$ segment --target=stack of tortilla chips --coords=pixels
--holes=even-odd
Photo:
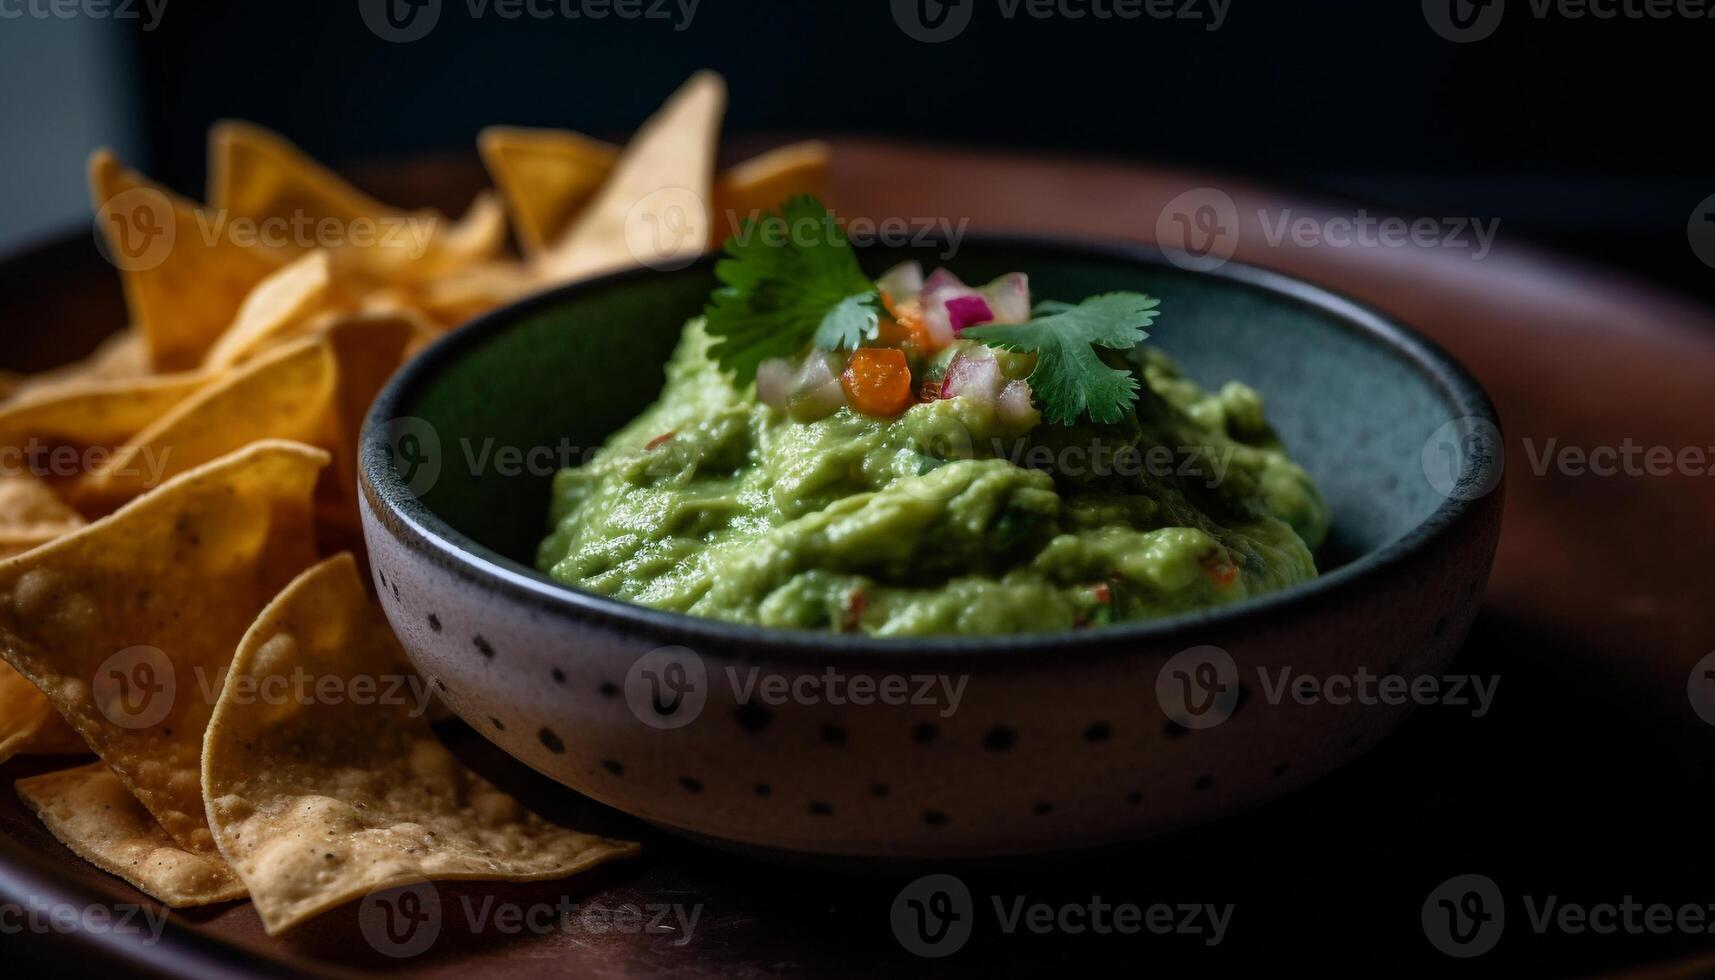
[[[428,879],[530,880],[565,876],[637,848],[549,824],[451,758],[414,706],[311,698],[257,698],[267,679],[309,676],[353,683],[412,670],[365,584],[357,550],[355,444],[366,407],[398,365],[451,326],[537,289],[637,265],[677,265],[715,245],[728,226],[795,193],[822,193],[828,152],[820,143],[788,146],[716,176],[713,166],[726,93],[717,75],[694,75],[622,149],[570,132],[493,127],[479,135],[479,149],[503,197],[483,193],[461,220],[391,208],[366,196],[274,134],[244,123],[221,123],[212,132],[208,202],[186,201],[97,151],[89,175],[104,251],[120,272],[132,323],[85,361],[35,378],[5,378],[0,390],[0,449],[25,463],[0,477],[0,763],[17,753],[96,756],[95,761],[17,782],[18,793],[70,850],[175,908],[250,897],[270,933],[287,929],[326,909],[394,885]],[[508,211],[522,256],[506,253]]]

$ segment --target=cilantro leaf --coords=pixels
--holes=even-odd
[[[1158,314],[1159,301],[1142,293],[1119,292],[1092,297],[1075,306],[1059,303],[1038,304],[1034,318],[1025,324],[980,326],[963,330],[962,336],[997,348],[1037,353],[1037,364],[1027,380],[1040,402],[1045,420],[1070,425],[1086,410],[1096,423],[1115,424],[1137,399],[1138,381],[1133,372],[1108,366],[1098,357],[1095,347],[1127,351],[1148,337],[1146,331]]]
[[[733,371],[740,386],[751,381],[764,358],[794,356],[808,343],[825,350],[854,349],[878,331],[880,299],[875,286],[859,267],[857,257],[829,211],[815,198],[804,194],[785,201],[778,214],[769,211],[747,222],[742,231],[728,239],[714,273],[722,285],[715,290],[705,311],[707,332],[713,340],[711,352],[723,369]]]

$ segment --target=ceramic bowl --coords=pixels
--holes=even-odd
[[[363,523],[381,603],[413,660],[458,715],[506,751],[573,790],[677,832],[763,852],[858,860],[991,858],[1089,848],[1203,822],[1293,790],[1373,747],[1411,711],[1414,696],[1387,695],[1374,677],[1440,678],[1474,618],[1497,544],[1501,505],[1496,420],[1488,399],[1462,368],[1417,333],[1303,281],[1235,264],[1194,272],[1147,248],[971,238],[950,264],[969,282],[1023,269],[1038,296],[1072,299],[1123,288],[1160,296],[1164,312],[1151,338],[1206,387],[1241,378],[1261,392],[1287,446],[1321,485],[1334,517],[1318,580],[1218,611],[1077,632],[1010,637],[885,640],[746,627],[657,611],[564,587],[532,569],[556,466],[576,459],[658,397],[663,365],[685,320],[700,311],[713,284],[712,259],[675,271],[638,271],[556,289],[481,318],[440,341],[399,374],[372,408],[361,449]],[[861,254],[872,274],[905,256],[939,264],[932,251],[874,249]]]

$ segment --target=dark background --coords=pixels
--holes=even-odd
[[[1476,43],[1454,44],[1432,32],[1418,0],[1233,0],[1220,30],[1208,31],[1208,20],[1005,18],[999,0],[973,0],[969,27],[953,41],[928,45],[907,37],[884,0],[700,0],[687,30],[670,20],[504,18],[491,6],[474,19],[470,0],[443,0],[439,22],[421,41],[391,44],[364,27],[356,0],[293,2],[172,0],[153,31],[126,23],[119,58],[136,88],[114,93],[136,103],[139,163],[176,188],[201,188],[205,129],[218,117],[241,116],[280,130],[313,154],[336,165],[408,152],[471,149],[476,131],[491,122],[564,127],[622,137],[695,68],[715,67],[731,85],[726,135],[854,133],[1195,165],[1416,215],[1499,218],[1502,238],[1533,238],[1704,295],[1715,276],[1687,246],[1686,225],[1698,203],[1715,190],[1715,21],[1537,18],[1528,0],[1513,0],[1496,34]]]

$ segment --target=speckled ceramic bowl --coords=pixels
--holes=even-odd
[[[833,858],[985,858],[1082,848],[1141,837],[1246,808],[1328,773],[1383,738],[1413,707],[1394,698],[1300,700],[1277,692],[1282,673],[1332,687],[1365,674],[1439,678],[1468,630],[1493,560],[1501,511],[1494,410],[1460,366],[1415,333],[1317,287],[1247,267],[1190,272],[1143,248],[968,239],[951,265],[969,282],[1024,269],[1037,296],[1076,299],[1104,290],[1146,290],[1164,301],[1153,339],[1205,386],[1241,378],[1261,391],[1285,441],[1323,488],[1335,521],[1318,581],[1217,612],[1068,634],[892,641],[743,627],[646,609],[561,586],[533,570],[554,466],[599,442],[658,396],[662,366],[686,318],[699,312],[713,283],[710,260],[679,271],[628,273],[556,290],[492,314],[442,340],[399,375],[374,405],[361,450],[363,520],[381,601],[411,656],[462,718],[510,753],[574,790],[679,832],[754,849]],[[872,273],[907,255],[909,250],[865,252]]]

